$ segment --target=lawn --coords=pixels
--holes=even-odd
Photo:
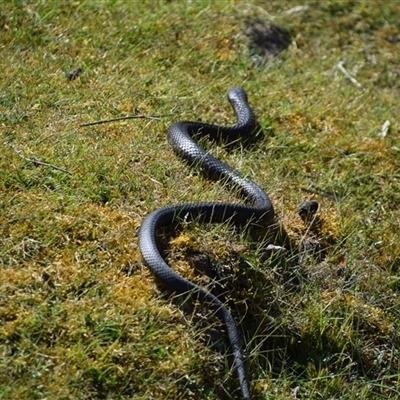
[[[203,201],[244,201],[222,182],[210,181],[181,161],[166,142],[167,127],[179,120],[199,120],[226,126],[236,121],[226,96],[232,86],[243,86],[261,126],[254,143],[225,148],[224,144],[200,142],[215,156],[252,179],[270,195],[276,214],[274,224],[254,231],[227,224],[206,224],[181,220],[158,235],[167,262],[182,275],[209,289],[218,284],[193,269],[193,254],[217,268],[228,305],[242,333],[245,361],[254,400],[300,399],[400,399],[400,130],[398,101],[400,97],[400,3],[393,1],[305,1],[271,0],[204,1],[64,0],[38,1],[4,0],[0,10],[0,211],[0,399],[240,399],[240,392],[223,329],[206,306],[169,292],[156,281],[140,257],[137,236],[144,217],[163,205]],[[258,46],[254,33],[272,26],[281,28],[289,46],[277,55]],[[296,209],[305,200],[318,201],[319,210],[311,220],[302,221]]]

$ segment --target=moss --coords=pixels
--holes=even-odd
[[[276,226],[252,233],[226,224],[216,226],[182,222],[159,235],[166,260],[186,277],[215,289],[216,282],[193,269],[187,253],[206,254],[223,281],[223,294],[242,331],[248,369],[255,398],[340,398],[351,399],[394,398],[398,397],[399,317],[399,211],[398,64],[398,4],[393,2],[307,2],[295,9],[291,1],[203,2],[89,2],[4,2],[0,11],[1,72],[0,109],[1,154],[0,159],[0,350],[0,397],[5,399],[66,398],[82,399],[114,398],[213,399],[234,397],[237,386],[221,335],[210,341],[220,329],[210,313],[194,303],[191,308],[166,295],[142,263],[136,235],[144,216],[161,206],[189,201],[241,201],[240,196],[218,183],[208,181],[182,164],[166,143],[165,131],[174,120],[191,119],[228,125],[236,121],[225,96],[230,86],[243,85],[263,129],[256,143],[227,151],[223,146],[206,144],[208,151],[251,178],[270,194],[277,214]],[[254,63],[245,36],[248,21],[263,20],[287,30],[293,39],[291,46],[275,58]],[[317,200],[321,207],[312,225],[304,224],[297,214],[297,206],[306,199]],[[128,115],[161,115],[160,120],[138,119],[84,127],[80,124]],[[302,257],[301,244],[306,240],[317,241],[325,250]],[[340,60],[365,89],[360,92],[336,67]],[[287,247],[287,255],[266,251],[269,244]],[[71,81],[66,74],[81,67],[82,73]],[[381,134],[385,120],[391,123],[386,137]],[[38,159],[50,165],[38,165],[26,159]]]

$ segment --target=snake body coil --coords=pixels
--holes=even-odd
[[[198,165],[209,178],[216,179],[224,179],[238,189],[252,206],[229,203],[206,202],[181,204],[163,207],[153,212],[144,219],[139,232],[139,247],[144,260],[151,271],[167,288],[178,293],[192,292],[201,301],[211,305],[219,319],[225,324],[241,388],[243,399],[250,400],[251,396],[245,370],[240,335],[235,322],[227,308],[218,298],[201,287],[191,282],[174,272],[161,256],[156,237],[159,228],[172,224],[178,216],[198,218],[206,222],[220,222],[229,221],[240,224],[245,224],[251,221],[268,225],[274,217],[274,211],[270,200],[267,194],[253,182],[214,157],[198,146],[192,137],[196,135],[208,136],[211,140],[223,137],[233,140],[248,136],[255,130],[256,118],[248,103],[246,94],[242,88],[234,87],[228,92],[228,97],[237,117],[237,124],[232,127],[224,127],[196,122],[182,121],[173,124],[168,131],[168,140],[177,154],[193,165]]]

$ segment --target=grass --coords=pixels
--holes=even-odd
[[[243,334],[247,365],[254,399],[400,399],[400,297],[399,190],[400,182],[398,102],[399,96],[399,44],[386,39],[398,35],[399,3],[363,1],[340,2],[244,1],[195,2],[167,1],[16,1],[3,3],[0,12],[1,72],[0,89],[0,186],[1,194],[0,251],[0,399],[229,399],[238,397],[238,386],[218,323],[203,306],[190,304],[163,291],[142,263],[137,244],[137,232],[144,217],[159,206],[189,201],[238,199],[235,193],[205,179],[181,163],[166,143],[166,128],[177,119],[198,119],[223,124],[235,123],[225,95],[231,86],[244,86],[265,134],[256,145],[227,152],[217,145],[209,151],[252,178],[270,194],[277,213],[276,229],[251,235],[226,224],[213,226],[182,222],[161,235],[167,261],[185,275],[204,285],[211,283],[189,267],[186,252],[206,253],[226,279],[227,300]],[[245,30],[250,22],[262,18],[285,28],[293,38],[292,46],[275,59],[252,66]],[[305,199],[315,199],[321,204],[316,222],[308,228],[296,214],[296,207]],[[81,123],[137,114],[166,116],[159,121],[138,119],[80,128]],[[286,258],[264,250],[271,243],[293,249]],[[366,90],[353,86],[337,68],[339,60]],[[303,241],[317,244],[317,254],[297,255]],[[69,172],[33,163],[19,156],[14,149],[27,159],[39,159]],[[64,75],[80,66],[82,74],[71,82]],[[380,134],[385,121],[392,123],[385,138]],[[304,7],[290,14],[286,11],[299,5]]]

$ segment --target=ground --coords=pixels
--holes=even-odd
[[[144,216],[161,206],[191,201],[242,201],[238,193],[206,179],[178,159],[166,142],[166,128],[178,120],[200,120],[228,126],[236,121],[225,95],[231,86],[243,86],[262,128],[255,143],[227,151],[224,146],[202,142],[213,154],[255,181],[270,195],[277,214],[274,225],[252,233],[227,224],[207,225],[183,221],[159,234],[166,260],[184,275],[205,285],[213,283],[194,270],[189,255],[205,256],[226,280],[227,303],[242,332],[246,363],[254,399],[396,399],[400,397],[399,276],[400,177],[398,103],[400,87],[398,24],[400,9],[398,2],[336,1],[148,1],[5,1],[0,10],[1,72],[0,89],[0,281],[0,398],[8,399],[239,399],[238,385],[221,328],[206,307],[185,302],[159,285],[142,262],[136,238]],[[281,51],[267,52],[268,44],[252,39],[252,32],[278,32],[284,45]],[[299,205],[309,199],[320,204],[314,219],[304,220],[296,213]],[[156,118],[127,119],[86,126],[82,124],[127,116],[160,116]]]

